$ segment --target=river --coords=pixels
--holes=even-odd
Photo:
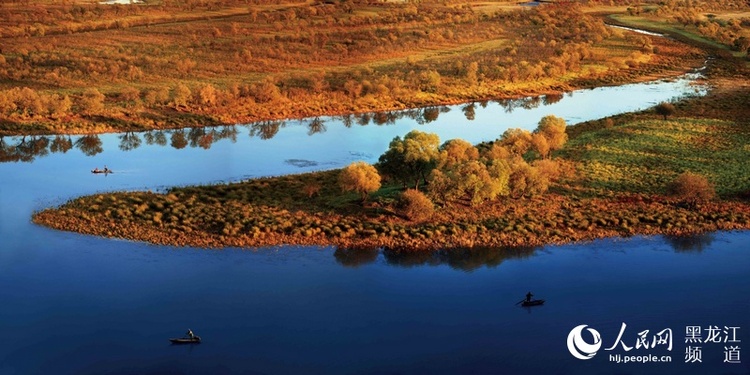
[[[31,212],[80,195],[104,191],[142,189],[158,190],[173,185],[202,184],[339,167],[356,160],[375,161],[392,139],[414,129],[438,133],[442,140],[459,137],[474,143],[494,139],[509,127],[534,128],[541,117],[552,113],[572,123],[642,109],[676,97],[703,94],[706,88],[693,85],[694,75],[674,80],[577,91],[561,96],[423,109],[401,112],[174,131],[63,137],[6,137],[0,141],[0,191],[0,374],[222,374],[227,373],[320,374],[593,373],[749,373],[742,347],[750,327],[748,232],[717,233],[688,238],[640,237],[528,249],[480,249],[459,253],[434,253],[408,257],[379,252],[351,252],[332,248],[290,247],[212,250],[164,247],[49,230],[30,223]],[[575,359],[597,342],[589,330],[569,351],[567,340],[572,329],[584,324],[600,333],[599,349],[591,360]],[[204,339],[199,346],[171,346],[166,338],[181,336],[189,327]],[[543,307],[523,308],[516,305],[528,290],[547,301]],[[618,355],[666,360],[670,363],[614,363]],[[704,344],[686,343],[686,329],[699,326]],[[90,174],[89,169],[106,165],[116,172],[107,176]],[[712,332],[720,342],[707,341]]]

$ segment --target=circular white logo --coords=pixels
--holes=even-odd
[[[602,345],[601,338],[599,332],[592,328],[586,328],[588,325],[579,325],[571,330],[568,336],[567,341],[568,350],[575,357],[582,360],[587,360],[593,358]],[[584,340],[582,336],[582,332],[585,327],[593,337],[593,343],[589,343]]]

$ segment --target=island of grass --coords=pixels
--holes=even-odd
[[[94,195],[75,199],[57,208],[35,213],[33,221],[57,229],[168,245],[210,247],[250,247],[290,244],[313,245],[335,245],[345,248],[383,247],[396,251],[408,251],[495,246],[527,246],[642,234],[679,234],[750,228],[750,205],[745,198],[750,187],[750,129],[746,122],[688,117],[665,118],[652,113],[640,113],[582,124],[559,131],[560,118],[544,117],[534,134],[513,128],[493,143],[474,146],[456,139],[438,145],[437,136],[415,131],[393,141],[376,168],[360,162],[340,170],[258,179],[223,185],[173,188],[162,194],[147,192],[125,192]],[[715,99],[695,98],[677,107],[687,112]],[[412,169],[394,169],[393,161]]]

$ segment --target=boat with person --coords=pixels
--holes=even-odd
[[[169,341],[173,344],[197,344],[201,342],[201,340],[199,336],[192,336],[194,337],[170,338]]]
[[[100,169],[97,167],[92,170],[91,169],[91,173],[98,174],[108,174],[113,173],[113,171],[105,166],[104,169]]]
[[[540,299],[537,299],[529,301],[524,300],[521,304],[521,306],[527,307],[532,306],[536,306],[543,305],[545,301],[546,300]]]
[[[525,299],[521,300],[515,304],[519,304],[524,307],[536,306],[543,305],[545,301],[546,300],[540,299],[532,299],[533,295],[530,291],[526,295]]]
[[[180,338],[170,338],[169,341],[173,344],[197,344],[201,342],[201,338],[198,336],[194,335],[193,331],[190,329],[188,329],[184,337]]]

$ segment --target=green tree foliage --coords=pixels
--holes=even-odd
[[[408,189],[402,193],[399,197],[396,207],[399,214],[412,221],[423,221],[428,219],[434,214],[434,203],[423,193],[413,189]]]
[[[667,190],[669,194],[681,201],[693,204],[703,201],[709,200],[714,198],[716,194],[713,185],[704,176],[690,172],[684,172],[677,177],[668,187]]]
[[[362,161],[358,161],[351,164],[342,170],[339,176],[339,184],[343,191],[354,191],[361,195],[363,203],[369,194],[378,190],[381,185],[381,178],[376,168],[369,164]]]
[[[391,142],[389,148],[379,159],[378,167],[383,174],[389,177],[402,182],[405,186],[410,183],[414,185],[416,190],[418,190],[420,180],[426,182],[426,178],[430,171],[435,168],[439,155],[438,144],[439,146],[439,138],[436,134],[417,131],[413,130],[405,135],[403,139],[399,137],[394,138]]]
[[[676,110],[673,104],[666,102],[660,102],[655,108],[656,113],[663,116],[664,120],[666,120],[668,116],[673,115]]]

